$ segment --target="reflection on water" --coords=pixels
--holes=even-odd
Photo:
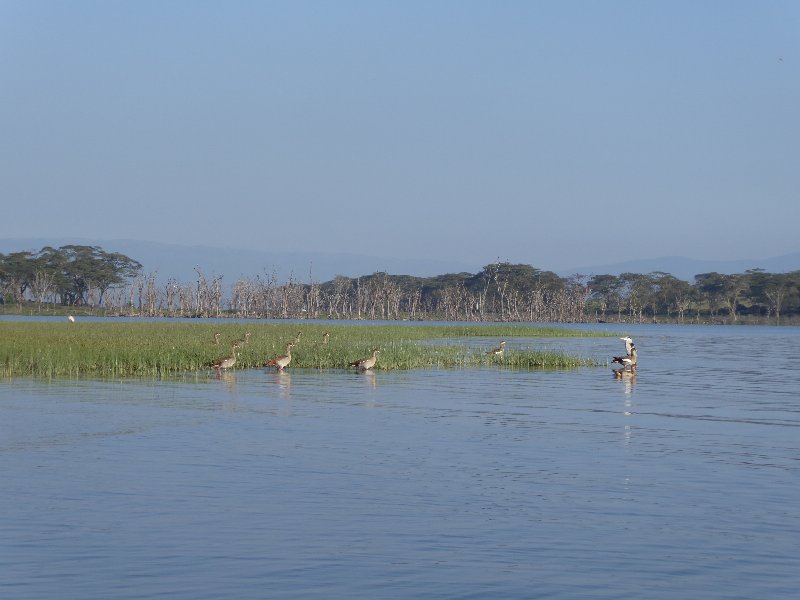
[[[292,375],[287,371],[279,371],[269,370],[267,381],[278,390],[278,396],[282,399],[287,400],[291,400],[291,385]]]
[[[628,409],[631,407],[632,403],[631,395],[633,394],[636,380],[637,371],[633,371],[622,369],[614,369],[613,374],[614,378],[622,383],[625,398],[626,416],[631,414]]]
[[[561,371],[513,371],[501,368],[391,372],[234,370],[163,381],[0,381],[0,574],[0,598],[380,597],[385,598],[501,597],[506,598],[794,598],[799,582],[800,508],[798,331],[774,328],[644,327],[629,329],[640,351],[639,370],[616,377],[606,367]],[[561,349],[606,361],[620,350],[614,338],[528,340],[510,338],[506,352],[526,346]],[[752,353],[768,350],[776,357],[767,364],[752,364]]]

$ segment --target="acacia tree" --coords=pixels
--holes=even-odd
[[[695,276],[695,288],[700,296],[705,300],[709,313],[713,318],[717,313],[724,290],[723,283],[723,276],[715,272],[700,274]]]
[[[137,276],[143,266],[139,262],[119,253],[109,253],[96,246],[66,245],[54,251],[49,247],[44,250],[53,254],[52,259],[61,270],[60,285],[59,291],[64,305],[87,304],[87,294],[92,287],[99,292],[98,303],[102,305],[105,293],[112,287],[122,285],[129,279]]]
[[[11,301],[21,305],[25,295],[26,290],[30,287],[35,269],[34,253],[27,251],[15,252],[4,255],[0,254],[0,285],[2,288],[2,296],[4,302],[7,295],[11,297]]]
[[[723,292],[722,297],[729,314],[731,315],[734,321],[738,321],[738,307],[742,296],[748,288],[748,282],[746,276],[739,274],[723,275],[722,288]]]
[[[764,297],[768,303],[769,311],[775,314],[777,324],[780,324],[782,309],[792,292],[797,293],[797,281],[800,271],[787,274],[767,274],[763,283],[762,292]]]

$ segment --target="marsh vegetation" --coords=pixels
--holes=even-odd
[[[344,369],[349,363],[379,348],[381,353],[375,369],[462,368],[488,365],[512,369],[565,368],[595,365],[592,360],[558,352],[538,350],[534,347],[520,347],[506,352],[502,358],[486,356],[481,345],[492,346],[500,339],[541,337],[606,335],[556,328],[498,325],[473,326],[461,325],[370,325],[269,323],[79,322],[6,322],[0,324],[0,376],[70,377],[87,375],[104,377],[157,376],[210,370],[213,362],[231,354],[232,344],[239,341],[236,369],[261,367],[265,361],[284,352],[288,343],[299,339],[293,350],[291,368]]]

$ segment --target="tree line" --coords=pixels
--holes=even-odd
[[[0,302],[11,304],[32,303],[40,309],[46,305],[101,307],[106,314],[146,316],[277,318],[402,319],[465,321],[589,322],[716,321],[735,322],[744,317],[776,321],[800,315],[800,271],[775,274],[757,268],[740,274],[703,273],[695,276],[693,284],[664,272],[564,276],[528,265],[498,262],[487,265],[479,272],[422,277],[376,273],[360,277],[338,276],[328,282],[301,281],[292,276],[280,282],[275,273],[241,278],[226,287],[221,276],[208,276],[198,267],[191,282],[159,281],[156,273],[142,273],[142,264],[122,254],[105,252],[101,247],[73,245],[0,255]]]
[[[37,251],[22,251],[5,254],[0,253],[0,302],[21,304],[24,300],[32,300],[39,304],[56,303],[63,305],[102,305],[109,290],[123,286],[141,271],[143,265],[121,253],[110,253],[97,246],[67,245],[57,248],[45,247]]]

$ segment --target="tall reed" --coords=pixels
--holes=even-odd
[[[556,352],[525,350],[507,350],[502,360],[487,356],[467,340],[477,336],[494,338],[608,335],[567,329],[506,325],[379,325],[307,323],[267,323],[81,322],[47,322],[0,322],[0,376],[78,377],[88,375],[105,377],[156,376],[206,370],[211,362],[230,353],[232,342],[250,333],[249,341],[239,348],[237,369],[259,367],[275,355],[285,353],[287,342],[300,338],[293,350],[292,368],[338,369],[378,348],[381,352],[376,370],[494,366],[509,368],[566,368],[595,365],[592,360]],[[323,340],[323,331],[331,334],[326,344]],[[218,345],[214,343],[214,333],[220,333]]]

